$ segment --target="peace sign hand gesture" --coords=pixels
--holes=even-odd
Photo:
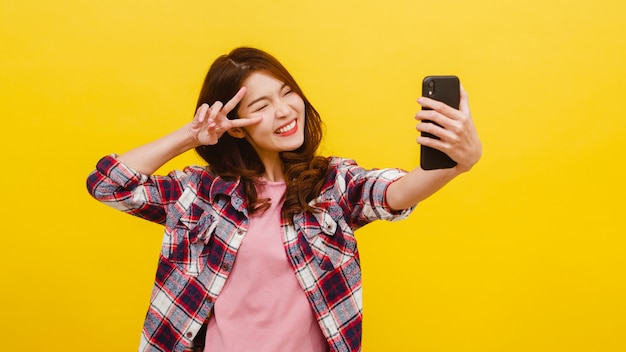
[[[188,127],[188,131],[191,137],[200,145],[213,145],[217,144],[223,133],[232,128],[249,126],[261,122],[262,117],[256,117],[250,118],[229,120],[227,116],[237,105],[246,94],[246,88],[242,87],[225,105],[218,101],[211,106],[205,103],[200,106],[197,110],[193,120]]]

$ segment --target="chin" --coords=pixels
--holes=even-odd
[[[296,151],[301,148],[304,144],[304,140],[301,141],[301,142],[296,145],[293,145],[293,147],[289,147],[285,148],[285,151],[292,152]]]

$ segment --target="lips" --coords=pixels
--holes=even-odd
[[[293,120],[292,122],[274,131],[274,134],[285,135],[283,134],[288,134],[293,131],[295,131],[297,124],[297,120]]]

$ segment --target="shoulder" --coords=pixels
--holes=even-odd
[[[368,184],[377,188],[385,188],[390,184],[406,174],[405,170],[397,168],[375,168],[367,169],[358,165],[356,161],[352,159],[339,157],[329,157],[329,170],[327,179],[322,188],[322,193],[334,190],[343,193],[350,189],[355,187],[360,188]]]
[[[329,163],[329,175],[326,182],[332,182],[350,180],[354,178],[379,179],[388,181],[392,181],[406,174],[408,171],[397,168],[373,168],[369,169],[359,166],[355,160],[347,158],[337,157],[328,157]]]
[[[176,170],[170,171],[169,175],[176,178],[185,178],[194,179],[200,182],[203,180],[211,180],[215,178],[214,174],[209,171],[207,167],[198,166],[194,165],[184,167],[182,170]]]
[[[221,193],[226,194],[231,194],[236,189],[239,182],[235,179],[226,179],[219,176],[209,169],[210,167],[197,166],[194,165],[185,167],[182,171],[176,170],[171,172],[170,176],[183,178],[188,187],[194,188],[201,196],[211,198],[217,194]]]
[[[353,166],[358,166],[358,165],[356,161],[352,159],[334,156],[331,156],[327,157],[329,163],[329,167],[337,169],[338,168]]]
[[[323,198],[325,194],[327,197],[332,195],[336,196],[339,194],[343,194],[353,178],[358,177],[358,175],[365,170],[359,166],[355,160],[341,157],[332,156],[327,158],[328,160],[328,171],[326,179],[320,193]]]
[[[338,175],[347,174],[355,171],[362,168],[358,165],[356,161],[352,159],[333,156],[327,158],[328,160],[329,177],[327,178],[327,182],[334,180]]]

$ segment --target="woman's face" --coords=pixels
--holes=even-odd
[[[262,122],[245,127],[246,137],[263,161],[269,158],[277,158],[279,152],[296,150],[304,143],[305,106],[303,99],[282,81],[263,71],[255,71],[242,84],[248,90],[240,103],[237,112],[239,118],[262,117]]]

